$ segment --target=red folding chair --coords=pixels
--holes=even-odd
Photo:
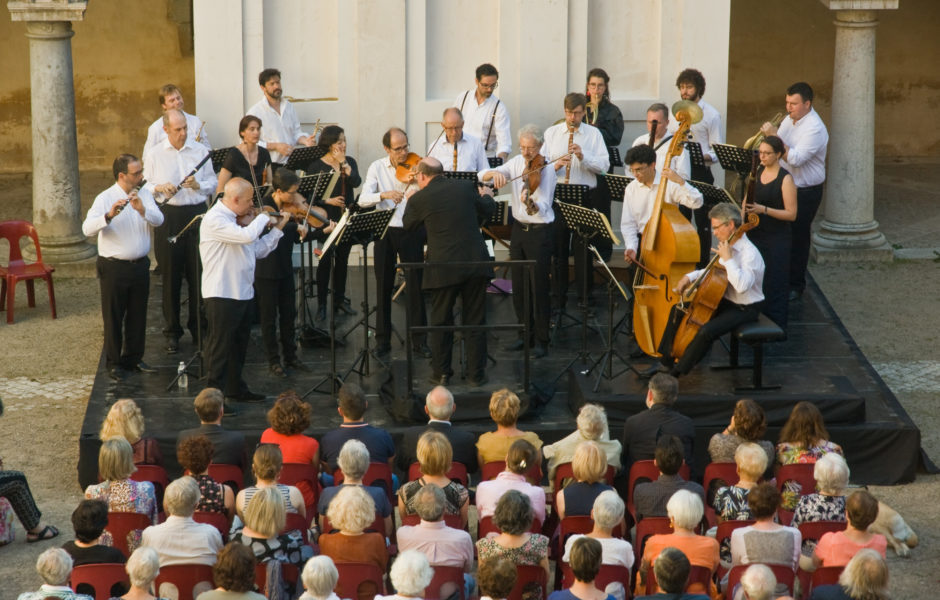
[[[833,585],[839,583],[839,578],[844,568],[843,566],[820,566],[812,574],[810,587],[806,591],[804,597],[809,597],[812,588],[823,585]]]
[[[161,567],[159,575],[154,579],[158,597],[172,597],[172,594],[165,590],[161,590],[162,585],[171,584],[176,587],[178,600],[193,600],[203,589],[196,590],[196,585],[203,584],[200,588],[208,584],[207,590],[215,587],[213,575],[211,566],[206,565],[187,564],[183,565],[170,565]]]
[[[230,486],[235,494],[245,487],[244,482],[244,475],[242,469],[236,465],[211,463],[208,468],[208,473],[216,482],[225,484]]]
[[[776,486],[778,490],[782,492],[787,481],[795,481],[801,488],[800,495],[807,495],[815,492],[816,483],[813,475],[815,463],[793,463],[780,466],[776,474]],[[789,525],[792,520],[793,515],[793,511],[787,510],[781,506],[777,512],[780,523],[784,525]]]
[[[636,525],[634,549],[635,555],[635,560],[634,564],[638,567],[641,561],[645,547],[646,540],[653,535],[674,533],[674,530],[668,517],[649,517],[639,520]]]
[[[308,527],[308,522],[306,518],[297,513],[289,513],[286,514],[286,520],[284,529],[278,533],[282,534],[294,530],[299,530],[303,537],[304,544],[309,544]]]
[[[729,520],[717,524],[716,537],[720,548],[723,546],[725,541],[730,539],[732,532],[738,528],[752,525],[757,521],[753,520]],[[718,580],[722,579],[728,570],[720,565],[717,570]]]
[[[817,543],[825,533],[843,531],[847,528],[847,523],[843,521],[815,521],[801,523],[798,528],[801,534],[803,542],[812,541]]]
[[[0,239],[5,239],[10,243],[7,267],[0,266],[0,310],[7,309],[7,323],[14,323],[15,285],[21,280],[26,282],[28,307],[36,307],[34,283],[36,279],[43,279],[46,283],[53,320],[57,317],[52,275],[54,267],[43,263],[40,245],[36,228],[28,221],[14,220],[0,223]],[[32,240],[36,254],[36,261],[28,264],[23,259],[20,243],[22,237],[28,237]]]
[[[464,593],[464,571],[462,567],[446,566],[433,566],[434,575],[430,583],[425,589],[423,596],[424,600],[441,600],[449,598],[453,595],[455,591],[459,591],[461,600],[465,600]]]
[[[204,511],[196,511],[193,515],[194,521],[211,525],[218,530],[222,537],[223,543],[227,543],[230,526],[230,522],[228,516],[224,513]]]
[[[616,582],[624,585],[627,600],[631,597],[631,589],[630,585],[631,573],[630,569],[621,565],[602,565],[594,581],[594,586],[603,591],[608,584]],[[563,576],[562,587],[558,589],[568,589],[575,581],[574,575],[569,564],[561,562]]]
[[[450,479],[459,482],[465,487],[469,487],[469,479],[466,466],[458,462],[452,462],[450,470],[445,475]],[[414,481],[421,478],[422,474],[420,467],[420,463],[414,462],[409,466],[408,481]]]
[[[256,563],[255,572],[255,583],[259,591],[267,598],[271,597],[270,593],[267,589],[267,562]],[[290,585],[291,589],[298,590],[297,585],[299,577],[299,571],[296,565],[288,563],[281,563],[281,579]]]
[[[108,524],[105,530],[111,534],[113,546],[119,549],[128,559],[134,548],[130,548],[131,542],[129,536],[134,532],[145,529],[153,524],[149,516],[140,513],[122,512],[108,512]]]
[[[383,571],[376,565],[369,563],[351,563],[337,562],[335,566],[340,574],[335,591],[340,598],[359,600],[371,600],[376,594],[384,594]]]
[[[568,462],[559,464],[554,473],[552,488],[552,492],[555,493],[562,489],[562,483],[564,479],[574,479],[572,463]],[[613,485],[613,482],[616,470],[613,466],[608,465],[605,475],[605,480],[608,485]]]
[[[729,486],[735,485],[739,480],[736,463],[732,462],[714,462],[706,465],[703,481],[703,486],[707,497],[709,493],[711,484],[713,480],[719,479],[723,481]],[[710,505],[706,504],[705,509],[705,516],[710,527],[717,525],[717,517],[714,508]]]
[[[506,600],[522,600],[523,591],[527,584],[536,583],[541,586],[542,594],[543,599],[547,598],[547,581],[548,577],[546,572],[541,566],[535,565],[526,565],[516,564],[517,576],[516,582],[512,590]]]
[[[698,592],[706,595],[710,595],[712,580],[712,573],[710,569],[706,567],[694,565],[690,565],[690,570],[689,577],[683,592],[688,592],[690,588],[693,584],[699,584],[704,591]],[[649,565],[646,576],[646,595],[652,595],[657,593],[657,583],[653,565]]]
[[[362,480],[364,486],[377,486],[385,489],[392,507],[396,504],[395,497],[393,492],[392,473],[391,469],[387,463],[371,462]],[[344,480],[344,475],[340,469],[336,469],[333,474],[334,478],[334,485],[340,485]]]
[[[629,513],[635,517],[636,515],[634,500],[634,489],[639,479],[646,479],[650,481],[654,481],[658,479],[660,472],[652,460],[640,460],[633,463],[630,469],[628,479],[628,496],[626,508]],[[688,481],[690,478],[690,467],[683,461],[678,474],[682,478]]]
[[[149,481],[154,485],[158,511],[162,512],[164,492],[169,483],[169,479],[166,471],[163,466],[155,465],[140,465],[136,465],[136,471],[129,477],[133,480],[138,482]]]
[[[493,461],[485,463],[481,466],[481,480],[488,481],[496,478],[498,474],[506,470],[506,465],[505,461]],[[531,484],[535,485],[539,485],[543,476],[540,463],[537,461],[525,473],[527,481]]]
[[[795,577],[795,573],[791,567],[787,565],[761,563],[772,570],[778,584],[784,584],[787,588],[787,593],[792,595]],[[729,571],[725,597],[731,598],[736,586],[740,583],[740,579],[744,572],[750,565],[736,565]]]
[[[306,497],[308,490],[313,496],[313,503],[306,505],[306,515],[309,525],[316,516],[318,500],[321,492],[321,487],[319,483],[319,472],[317,467],[308,463],[284,463],[278,480],[280,484],[296,486]]]
[[[492,516],[488,516],[478,520],[478,532],[477,539],[485,538],[489,533],[494,532],[498,534],[502,531],[494,524]],[[532,524],[529,530],[530,533],[541,533],[542,529],[542,522],[537,518],[533,518]]]
[[[112,597],[123,595],[130,586],[128,576],[125,570],[125,565],[120,563],[100,563],[75,566],[72,571],[70,577],[70,587],[78,593],[90,595],[96,600],[107,600]],[[113,585],[123,582],[125,591],[116,594],[112,594]]]

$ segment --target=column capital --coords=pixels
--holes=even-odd
[[[6,4],[10,12],[12,21],[82,21],[87,7],[87,1],[64,0],[11,0]]]
[[[820,0],[821,3],[831,10],[836,11],[860,11],[883,10],[893,10],[899,7],[899,0]]]

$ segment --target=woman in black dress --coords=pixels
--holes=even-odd
[[[334,171],[340,172],[340,177],[333,190],[330,198],[317,201],[319,206],[325,207],[331,221],[339,221],[344,211],[354,203],[354,189],[362,184],[356,161],[352,157],[346,156],[346,138],[342,127],[331,125],[323,128],[317,145],[325,151],[324,155],[310,163],[305,171],[309,174]],[[338,310],[350,315],[355,315],[356,311],[351,308],[349,299],[345,297],[348,263],[351,245],[346,243],[334,247],[336,269],[333,279],[333,294],[334,310]],[[332,259],[324,259],[318,265],[316,275],[318,300],[317,321],[326,319],[328,300],[327,295],[329,291]]]
[[[594,68],[589,71],[586,84],[586,94],[589,100],[586,106],[585,122],[599,129],[607,147],[610,159],[610,165],[607,172],[614,173],[614,159],[612,149],[620,145],[624,129],[624,123],[621,111],[617,106],[610,101],[609,82],[609,75],[602,68]],[[599,184],[593,192],[593,203],[595,208],[610,218],[611,206],[611,197],[607,184]],[[612,249],[609,241],[601,241],[596,243],[597,249],[607,261],[610,257]]]
[[[765,272],[763,282],[763,291],[765,298],[763,312],[786,331],[788,320],[789,269],[791,242],[791,222],[795,220],[797,213],[796,189],[792,176],[778,163],[784,152],[783,140],[776,136],[768,136],[759,145],[759,157],[761,165],[758,169],[753,202],[748,202],[747,211],[759,215],[760,225],[748,232],[748,237],[760,251],[765,263]]]
[[[240,177],[251,183],[255,188],[271,182],[272,178],[271,165],[272,161],[267,149],[258,145],[261,129],[261,121],[258,117],[251,115],[245,115],[239,123],[239,132],[242,142],[236,146],[230,148],[218,176],[217,194],[222,192],[226,183],[233,177]]]

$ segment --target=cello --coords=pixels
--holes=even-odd
[[[651,216],[644,229],[637,270],[633,285],[634,295],[634,309],[633,320],[635,337],[638,345],[648,355],[660,357],[658,346],[667,326],[672,308],[679,300],[672,290],[676,282],[685,274],[693,270],[699,258],[700,244],[696,230],[680,212],[677,206],[664,201],[668,182],[661,178]],[[668,167],[674,157],[680,155],[691,125],[702,119],[702,109],[692,101],[678,101],[671,108],[679,124],[670,144],[663,166]]]

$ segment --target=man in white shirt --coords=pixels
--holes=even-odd
[[[588,193],[584,200],[585,207],[593,207],[591,193],[597,186],[597,176],[609,169],[609,154],[602,135],[598,129],[584,122],[587,100],[586,95],[579,93],[569,93],[564,100],[565,121],[545,130],[544,141],[540,153],[550,161],[561,158],[554,163],[559,183],[583,184],[588,186]],[[575,258],[575,278],[580,302],[586,302],[588,298],[580,298],[584,294],[585,281],[590,287],[591,277],[587,247],[579,240],[571,241],[571,231],[561,220],[555,228],[555,234],[553,280],[554,308],[565,309],[568,284],[568,266],[569,246]]]
[[[444,133],[444,138],[436,140],[429,149],[428,156],[438,159],[447,171],[466,171],[479,172],[488,169],[489,165],[481,142],[475,137],[467,135],[463,132],[464,120],[459,108],[450,107],[444,110],[441,123]]]
[[[511,151],[510,117],[506,106],[493,94],[498,85],[499,71],[491,64],[485,63],[476,68],[476,89],[466,91],[455,99],[454,106],[459,108],[466,122],[464,129],[466,133],[476,138],[482,143],[487,157],[497,157],[504,162]]]
[[[183,111],[184,101],[180,89],[172,84],[167,84],[160,89],[159,96],[160,105],[163,112],[173,109]],[[183,112],[187,122],[188,134],[193,141],[204,146],[208,149],[212,149],[204,122],[195,115]],[[145,156],[152,147],[166,140],[166,133],[163,128],[163,121],[162,117],[154,121],[149,127],[146,141],[141,156]]]
[[[485,182],[492,181],[497,190],[511,180],[512,194],[511,208],[514,221],[511,234],[510,260],[535,260],[536,264],[529,281],[531,315],[529,321],[536,341],[532,356],[539,358],[546,356],[549,339],[550,299],[549,294],[549,278],[553,245],[554,212],[552,206],[556,177],[553,167],[547,164],[538,171],[539,185],[530,191],[528,172],[530,162],[537,157],[543,142],[541,131],[535,125],[525,125],[518,133],[520,154],[497,168],[480,173],[478,177]],[[525,318],[525,299],[522,291],[525,285],[525,270],[515,267],[512,271],[513,289],[513,304],[517,318],[521,324]],[[519,339],[508,347],[507,351],[520,351],[525,344],[521,334]]]
[[[206,214],[201,223],[199,249],[203,266],[202,287],[208,322],[208,332],[205,350],[207,369],[207,386],[221,389],[227,398],[238,401],[263,401],[265,396],[250,391],[242,376],[251,325],[251,300],[254,295],[253,283],[256,260],[266,256],[277,246],[290,215],[285,213],[279,219],[266,213],[255,214],[252,185],[244,179],[234,178],[226,183],[223,196]],[[268,234],[258,238],[272,223],[275,227]],[[251,222],[243,227],[238,220]]]
[[[117,380],[123,379],[128,371],[155,372],[142,359],[145,348],[145,332],[150,279],[148,254],[151,246],[151,227],[159,227],[165,219],[148,191],[139,187],[143,181],[143,168],[136,156],[121,153],[112,163],[116,183],[97,196],[82,225],[84,236],[97,235],[98,247],[97,271],[101,295],[106,367],[111,378]]]
[[[247,114],[258,117],[262,122],[261,145],[267,148],[275,165],[285,165],[291,151],[296,145],[311,146],[316,144],[315,136],[305,134],[301,129],[298,118],[291,103],[282,97],[281,76],[279,69],[268,68],[259,73],[259,84],[264,95],[262,99],[248,110]]]
[[[799,82],[788,87],[785,100],[788,116],[778,128],[769,123],[764,123],[761,130],[766,136],[777,135],[783,141],[785,150],[780,163],[792,176],[797,189],[798,214],[792,225],[792,239],[790,267],[790,300],[796,300],[802,295],[806,284],[805,277],[808,261],[812,223],[821,202],[825,177],[825,162],[829,137],[826,127],[812,106],[814,94],[810,84]]]
[[[167,139],[151,148],[144,157],[144,176],[148,181],[146,188],[153,196],[164,216],[164,224],[155,230],[154,249],[161,267],[164,326],[163,331],[166,341],[166,352],[171,355],[179,351],[179,340],[182,335],[180,299],[183,278],[187,280],[189,301],[187,326],[194,341],[198,345],[199,292],[197,283],[198,237],[196,228],[192,227],[180,237],[180,232],[195,218],[206,211],[206,201],[216,187],[217,179],[209,161],[203,162],[209,154],[207,149],[188,138],[188,126],[184,114],[177,109],[168,109],[163,118]]]
[[[665,104],[655,103],[647,109],[646,118],[647,133],[639,136],[632,142],[634,147],[643,144],[649,144],[650,132],[655,131],[652,147],[656,151],[657,157],[656,169],[661,172],[674,135],[668,131],[670,129],[669,110]],[[670,167],[686,180],[691,179],[691,168],[688,153],[683,144],[683,151],[671,161]]]
[[[192,518],[201,496],[197,482],[191,476],[185,476],[171,482],[166,488],[163,502],[167,515],[166,521],[158,525],[148,527],[143,530],[141,545],[155,550],[158,554],[160,566],[191,564],[214,565],[216,561],[216,556],[224,545],[219,531],[212,525],[197,522]]]
[[[396,178],[396,167],[408,157],[409,147],[407,134],[399,128],[391,128],[384,135],[382,141],[387,157],[376,160],[370,166],[357,204],[363,208],[374,207],[378,210],[395,209],[383,238],[374,243],[374,270],[376,281],[376,355],[382,358],[387,357],[391,349],[391,301],[395,278],[395,263],[400,262],[422,262],[424,245],[426,236],[424,230],[409,232],[404,230],[402,220],[408,197],[419,189],[416,183],[403,183]],[[427,325],[426,311],[422,292],[422,275],[420,269],[411,269],[405,272],[405,293],[410,324]],[[413,337],[414,350],[419,356],[430,358],[430,349],[426,342],[426,334],[416,333]]]

